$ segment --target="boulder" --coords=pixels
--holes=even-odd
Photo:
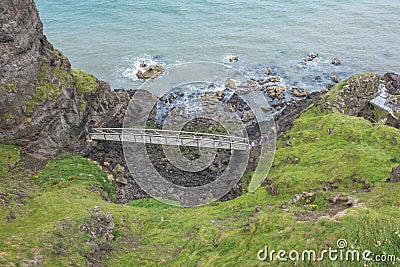
[[[245,124],[246,123],[254,119],[255,119],[256,116],[255,111],[251,110],[247,111],[245,111],[242,116],[242,120]]]
[[[309,94],[308,93],[306,90],[302,90],[296,89],[298,90],[294,90],[290,93],[294,96],[297,97],[305,97]]]
[[[237,55],[233,55],[235,56],[231,56],[229,59],[229,62],[236,62],[240,59],[239,58]]]
[[[231,79],[227,79],[224,84],[225,87],[229,89],[233,89],[237,88],[236,83],[232,80]]]
[[[279,100],[283,100],[281,99],[285,98],[284,91],[285,93],[286,87],[284,86],[270,86],[266,88],[268,96],[272,99],[272,100],[276,98]]]
[[[143,71],[139,70],[136,74],[136,76],[140,79],[144,80],[149,79],[153,79],[165,71],[164,67],[161,65],[150,65]]]
[[[351,116],[361,116],[364,110],[369,108],[369,101],[374,98],[379,89],[380,81],[381,76],[377,73],[366,73],[364,74],[354,75],[347,80],[340,91],[334,92],[332,94],[329,98],[322,98],[319,104],[322,110],[337,111],[341,113],[346,113]]]
[[[335,58],[331,61],[331,65],[332,64],[336,66],[340,65],[341,64],[340,60],[339,60]]]
[[[400,75],[393,73],[387,73],[383,76],[382,80],[383,79],[385,86],[389,93],[393,95],[400,95]]]
[[[400,166],[396,167],[393,167],[389,178],[388,177],[387,182],[400,182]]]
[[[268,82],[273,82],[271,83],[280,82],[281,78],[280,80],[280,77],[276,76],[272,76],[268,78]]]

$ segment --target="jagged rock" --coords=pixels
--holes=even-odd
[[[233,89],[237,88],[236,87],[236,83],[230,79],[228,79],[224,82],[226,83],[224,84],[226,88]]]
[[[384,80],[386,89],[387,89],[390,94],[395,95],[400,95],[400,75],[393,73],[386,73],[383,77],[382,79]]]
[[[305,97],[309,94],[308,93],[306,90],[302,90],[296,89],[298,90],[294,90],[290,93],[294,96],[297,97]]]
[[[236,54],[235,56],[233,56],[229,58],[229,62],[236,62],[240,59],[239,58]]]
[[[119,178],[116,178],[115,182],[116,180],[116,182],[121,184],[126,185],[128,184],[128,180],[127,179],[122,177],[117,177]]]
[[[164,67],[161,65],[150,65],[143,71],[139,70],[136,74],[136,76],[140,79],[146,80],[147,79],[153,79],[165,71]]]
[[[393,167],[390,175],[390,178],[387,179],[387,182],[400,182],[400,166],[396,167]]]
[[[311,52],[308,56],[309,59],[314,59],[318,57],[318,54],[314,52]]]
[[[337,66],[341,64],[340,60],[339,60],[335,58],[334,58],[331,63],[332,64]]]
[[[25,152],[49,158],[65,151],[77,152],[88,149],[87,134],[94,125],[101,125],[110,120],[114,120],[114,115],[119,113],[120,109],[128,105],[130,98],[130,93],[124,92],[112,92],[108,83],[97,80],[94,76],[88,75],[80,71],[73,72],[67,58],[49,43],[43,33],[43,28],[34,2],[30,0],[15,1],[11,0],[1,0],[0,5],[0,55],[0,138],[5,143],[13,144],[21,146]],[[91,86],[85,85],[86,80],[90,80]]]
[[[242,120],[245,124],[246,123],[254,119],[256,116],[255,112],[252,110],[248,110],[250,111],[245,111],[242,116]]]
[[[271,75],[272,73],[272,68],[271,67],[267,67],[266,69],[266,73],[267,75]]]
[[[277,83],[275,82],[280,82],[281,78],[277,76],[270,76],[272,77],[268,77],[268,82]]]
[[[270,86],[266,88],[267,92],[267,93],[270,98],[273,99],[278,98],[276,99],[281,100],[285,97],[284,93],[286,89],[286,87],[284,86]]]
[[[265,106],[261,107],[261,110],[266,113],[270,112],[271,110],[272,109],[268,106]]]
[[[348,115],[354,116],[358,116],[362,113],[364,109],[368,108],[369,102],[375,95],[379,91],[380,75],[377,73],[367,73],[353,76],[349,78],[343,87],[341,91],[335,92],[336,96],[329,99],[323,98],[318,105],[319,105],[322,110],[334,111],[338,111],[342,113],[348,112]]]
[[[270,184],[267,188],[267,192],[274,196],[278,196],[278,189],[272,184]]]
[[[115,226],[114,221],[113,215],[108,212],[104,212],[106,213],[97,213],[92,216],[90,222],[85,223],[82,227],[83,231],[89,234],[94,238],[103,238],[107,240],[107,241],[111,241],[114,239],[113,230]]]
[[[303,59],[300,63],[300,64],[305,65],[306,65],[310,62],[311,62],[316,58],[318,57],[318,54],[313,52],[311,52],[306,59]]]

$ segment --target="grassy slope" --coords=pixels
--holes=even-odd
[[[97,193],[89,190],[91,184],[104,182],[105,176],[92,161],[66,155],[49,164],[41,173],[20,175],[21,171],[1,169],[0,190],[10,192],[13,184],[18,186],[22,183],[33,192],[29,198],[25,198],[25,205],[0,206],[0,265],[18,263],[25,259],[31,259],[38,255],[44,255],[44,266],[69,265],[84,265],[86,234],[79,231],[79,226],[89,215],[94,206],[100,205],[103,211],[111,212],[115,219],[115,238],[113,250],[104,261],[111,266],[164,266],[168,265],[185,266],[257,266],[263,263],[257,261],[257,252],[266,245],[273,249],[299,250],[336,248],[336,239],[345,238],[351,246],[362,250],[369,249],[375,253],[397,254],[400,258],[400,210],[400,183],[384,183],[392,167],[397,165],[390,160],[400,155],[400,131],[384,126],[373,126],[363,119],[332,113],[320,113],[312,106],[296,123],[289,133],[292,146],[288,147],[285,139],[278,142],[275,164],[269,176],[278,189],[279,196],[273,197],[262,187],[253,193],[247,193],[235,200],[222,203],[217,202],[207,206],[187,209],[168,206],[151,199],[134,201],[127,205],[120,205],[104,202]],[[330,198],[338,192],[358,197],[367,208],[351,208],[346,216],[333,220],[298,222],[293,212],[307,210],[302,206],[289,206],[287,211],[279,207],[295,195],[304,191],[318,192],[318,199]],[[8,162],[17,166],[18,151],[15,147],[1,146],[1,166]],[[56,240],[65,240],[67,249],[61,252],[55,246]],[[344,266],[344,264],[325,262],[315,266]],[[319,189],[329,185],[338,186],[332,191],[324,192]],[[372,191],[355,194],[354,191],[370,187]],[[323,211],[326,201],[319,201],[317,210]],[[12,212],[17,218],[11,222],[6,219]],[[294,158],[299,158],[299,164],[291,163]],[[255,206],[262,208],[260,212],[255,213]],[[297,266],[310,266],[306,263]]]

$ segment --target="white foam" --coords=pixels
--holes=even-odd
[[[140,66],[144,63],[146,66],[153,65],[160,65],[160,64],[164,66],[164,64],[159,62],[156,58],[155,60],[151,55],[145,54],[143,54],[137,57],[127,56],[122,59],[122,66],[118,69],[118,73],[120,77],[129,79],[133,81],[139,81],[139,80],[136,75],[136,74],[139,70],[144,71],[145,67]]]

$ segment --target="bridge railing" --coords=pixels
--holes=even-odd
[[[189,146],[208,147],[232,149],[246,150],[251,146],[248,138],[233,136],[229,136],[217,134],[182,131],[178,131],[159,129],[146,129],[124,128],[94,128],[90,134],[91,139],[115,141],[127,141],[145,143],[172,145]]]

